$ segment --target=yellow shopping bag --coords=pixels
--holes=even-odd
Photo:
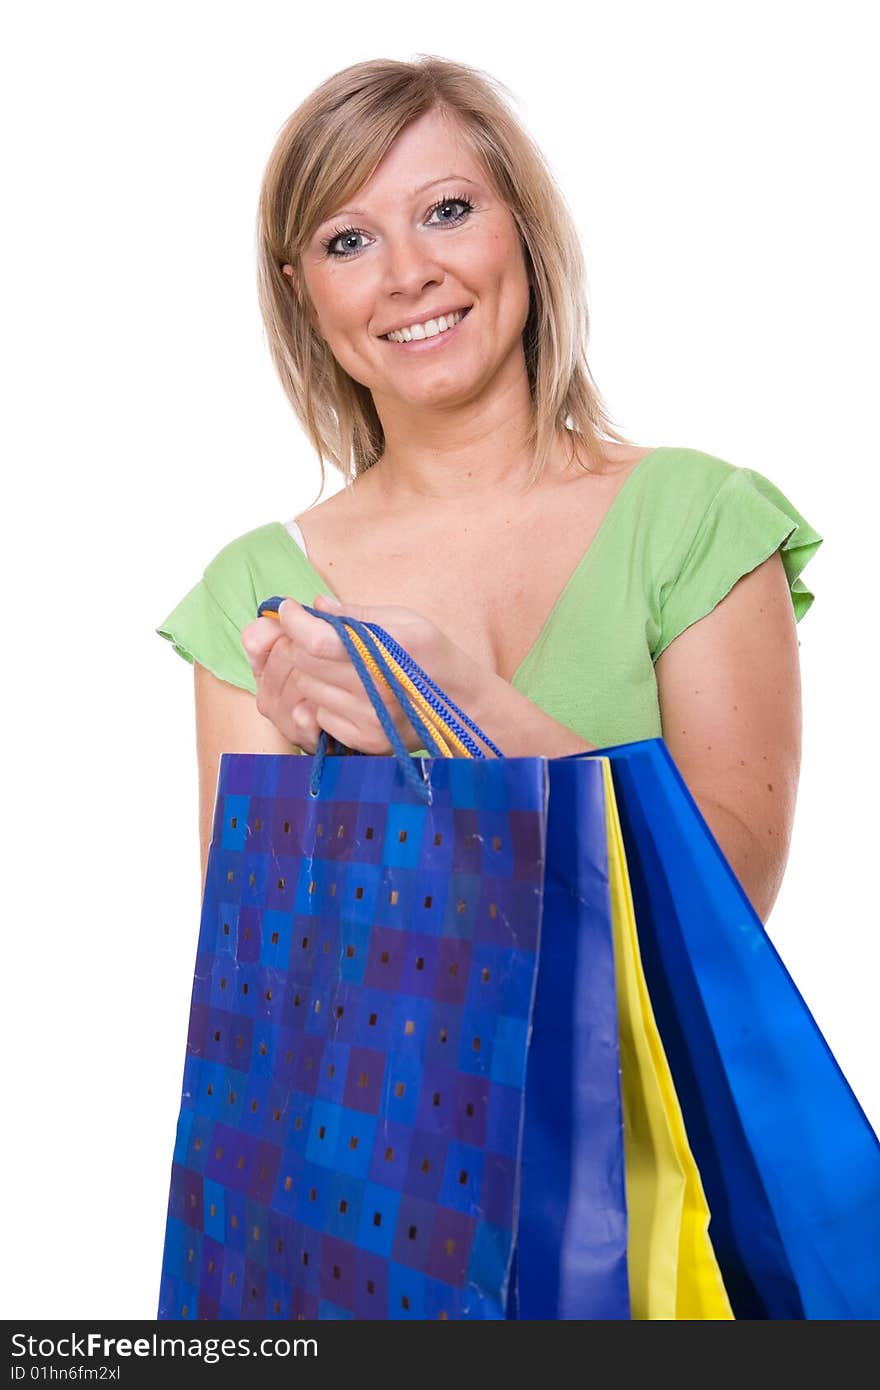
[[[626,1190],[629,1221],[628,1258],[633,1319],[729,1320],[733,1315],[708,1233],[709,1211],[696,1163],[690,1150],[677,1097],[656,1024],[641,963],[635,917],[609,759],[603,757],[608,851],[621,1058]]]

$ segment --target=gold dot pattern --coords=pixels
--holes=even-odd
[[[246,779],[262,777],[275,755],[223,755],[190,1021],[184,1108],[173,1170],[160,1316],[308,1320],[322,1316],[460,1318],[478,1286],[468,1273],[486,1203],[513,1216],[512,1156],[490,1148],[492,1096],[517,1083],[516,1067],[525,1068],[525,1023],[540,913],[541,809],[485,811],[469,806],[460,786],[428,808],[379,796],[368,805],[361,790],[342,795],[343,778],[362,776],[368,760],[332,758],[335,786],[317,818],[307,796],[307,759],[278,759],[288,790],[250,791]],[[494,1057],[495,1018],[516,1019],[519,1061]],[[468,772],[459,759],[452,759],[457,780]]]

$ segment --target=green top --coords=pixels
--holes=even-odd
[[[710,612],[739,579],[780,548],[797,622],[813,603],[813,595],[798,577],[823,540],[772,482],[760,474],[694,449],[666,446],[645,455],[628,476],[548,616],[541,633],[512,678],[513,686],[552,717],[600,748],[662,735],[654,662],[681,631]],[[156,630],[187,660],[199,662],[219,678],[255,693],[255,683],[240,641],[240,630],[254,619],[260,601],[279,593],[311,606],[317,593],[333,594],[282,523],[272,521],[233,540],[208,564],[203,576]]]

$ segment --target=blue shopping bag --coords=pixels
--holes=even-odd
[[[180,1113],[171,1176],[158,1314],[159,1319],[426,1318],[630,1317],[619,1056],[601,762],[552,765],[540,758],[446,757],[412,701],[407,711],[434,759],[410,759],[380,702],[367,666],[339,619],[320,614],[340,630],[398,756],[330,756],[327,738],[311,756],[222,755],[195,968]],[[470,744],[481,732],[463,716],[457,734]],[[369,644],[367,627],[346,621]]]
[[[521,1168],[521,1196],[517,1233],[517,1316],[533,1319],[617,1319],[630,1317],[627,1253],[628,1229],[625,1195],[625,1160],[620,1103],[620,1050],[606,842],[606,808],[600,762],[548,761],[549,797],[543,894],[542,940],[528,1062]]]
[[[662,739],[597,750],[610,759],[645,972],[656,1017],[712,1213],[710,1234],[737,1318],[874,1319],[880,1312],[880,1145],[808,1009],[698,809]]]

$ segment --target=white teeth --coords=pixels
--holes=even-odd
[[[422,324],[415,324],[403,329],[394,331],[385,335],[388,340],[396,342],[407,342],[436,336],[457,324],[463,316],[463,311],[458,311],[448,316],[441,316],[437,319],[430,319]]]

